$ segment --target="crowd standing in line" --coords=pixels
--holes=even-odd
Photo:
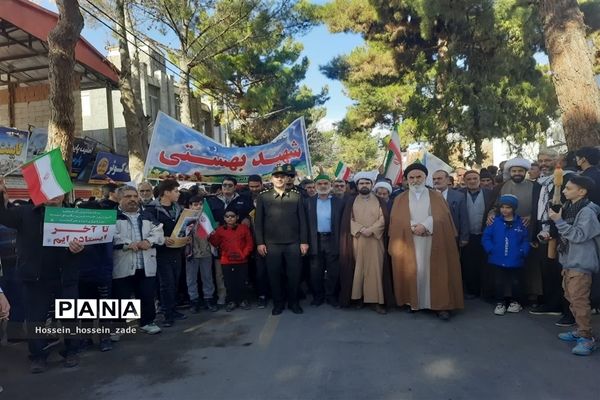
[[[574,342],[573,354],[588,355],[597,347],[590,324],[592,311],[600,307],[600,173],[598,148],[588,147],[560,156],[552,150],[541,150],[535,163],[519,158],[478,170],[457,169],[453,175],[444,170],[430,171],[419,162],[405,167],[402,185],[396,185],[374,172],[357,172],[349,183],[322,174],[295,187],[296,171],[290,163],[276,167],[267,184],[257,175],[247,177],[248,185],[240,185],[234,177],[225,177],[220,184],[182,189],[175,180],[164,180],[154,187],[148,181],[135,186],[104,185],[102,199],[76,200],[76,207],[118,210],[114,243],[85,246],[73,241],[67,249],[42,246],[44,212],[49,207],[67,207],[62,195],[36,207],[19,201],[10,202],[3,182],[0,186],[0,253],[3,268],[0,283],[0,320],[8,319],[7,340],[28,340],[32,374],[46,371],[48,354],[61,342],[55,337],[31,334],[34,328],[54,324],[52,305],[54,298],[139,299],[143,308],[138,330],[152,336],[190,316],[184,310],[193,313],[266,307],[272,301],[271,315],[280,315],[286,308],[296,315],[305,312],[300,303],[311,294],[311,307],[362,308],[366,305],[381,315],[397,307],[413,312],[430,310],[445,322],[465,306],[464,300],[478,297],[493,304],[493,314],[500,316],[528,309],[529,313],[561,316],[555,325],[577,329],[559,334],[560,340]],[[173,247],[172,232],[183,209],[201,210],[207,204],[219,226],[208,238],[193,230],[184,247]],[[97,340],[100,351],[110,351],[120,335],[112,334],[83,340],[68,337],[64,342],[65,368],[79,365],[78,353]],[[424,184],[431,173],[434,187]],[[62,320],[62,326],[83,322]],[[562,185],[553,185],[559,175]]]

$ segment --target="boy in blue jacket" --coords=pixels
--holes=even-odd
[[[600,233],[600,222],[598,218],[600,207],[588,199],[588,195],[593,191],[595,184],[590,178],[583,176],[573,176],[567,183],[563,192],[567,200],[559,212],[549,210],[549,216],[554,222],[559,233],[559,241],[558,246],[559,260],[563,268],[562,272],[565,297],[570,302],[570,309],[574,316],[577,326],[577,331],[561,333],[557,336],[564,341],[577,342],[571,352],[576,355],[590,355],[596,346],[591,327],[591,317],[590,296],[592,280],[592,275],[600,270],[600,263],[596,240]]]
[[[528,231],[524,225],[520,216],[514,214],[518,206],[518,198],[513,195],[507,194],[500,197],[500,215],[495,218],[492,224],[485,228],[482,239],[482,244],[488,256],[488,262],[494,270],[495,282],[495,295],[497,302],[494,312],[497,315],[503,315],[507,312],[516,313],[522,310],[522,306],[518,302],[521,290],[520,274],[530,247]]]

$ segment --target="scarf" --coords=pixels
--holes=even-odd
[[[582,199],[577,202],[573,204],[570,200],[565,202],[562,212],[562,218],[567,224],[571,225],[573,224],[578,213],[591,202],[587,199]],[[564,254],[568,253],[569,248],[569,244],[568,240],[561,236],[559,236],[558,251],[560,254]]]

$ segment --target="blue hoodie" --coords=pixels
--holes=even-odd
[[[523,224],[521,217],[515,215],[513,222],[512,227],[508,228],[502,216],[498,216],[494,219],[493,224],[487,227],[484,231],[482,239],[482,244],[488,256],[488,262],[495,265],[506,268],[518,268],[523,267],[526,257],[530,250],[529,233],[527,228]]]

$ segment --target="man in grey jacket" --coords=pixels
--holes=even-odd
[[[133,293],[141,302],[141,310],[140,329],[149,334],[158,334],[161,330],[154,322],[156,313],[155,304],[156,271],[157,267],[155,246],[161,245],[165,242],[162,224],[158,223],[151,215],[140,210],[140,202],[138,193],[136,188],[132,186],[123,186],[118,189],[119,204],[114,241],[114,259],[112,291],[114,296],[119,299],[129,299]]]

